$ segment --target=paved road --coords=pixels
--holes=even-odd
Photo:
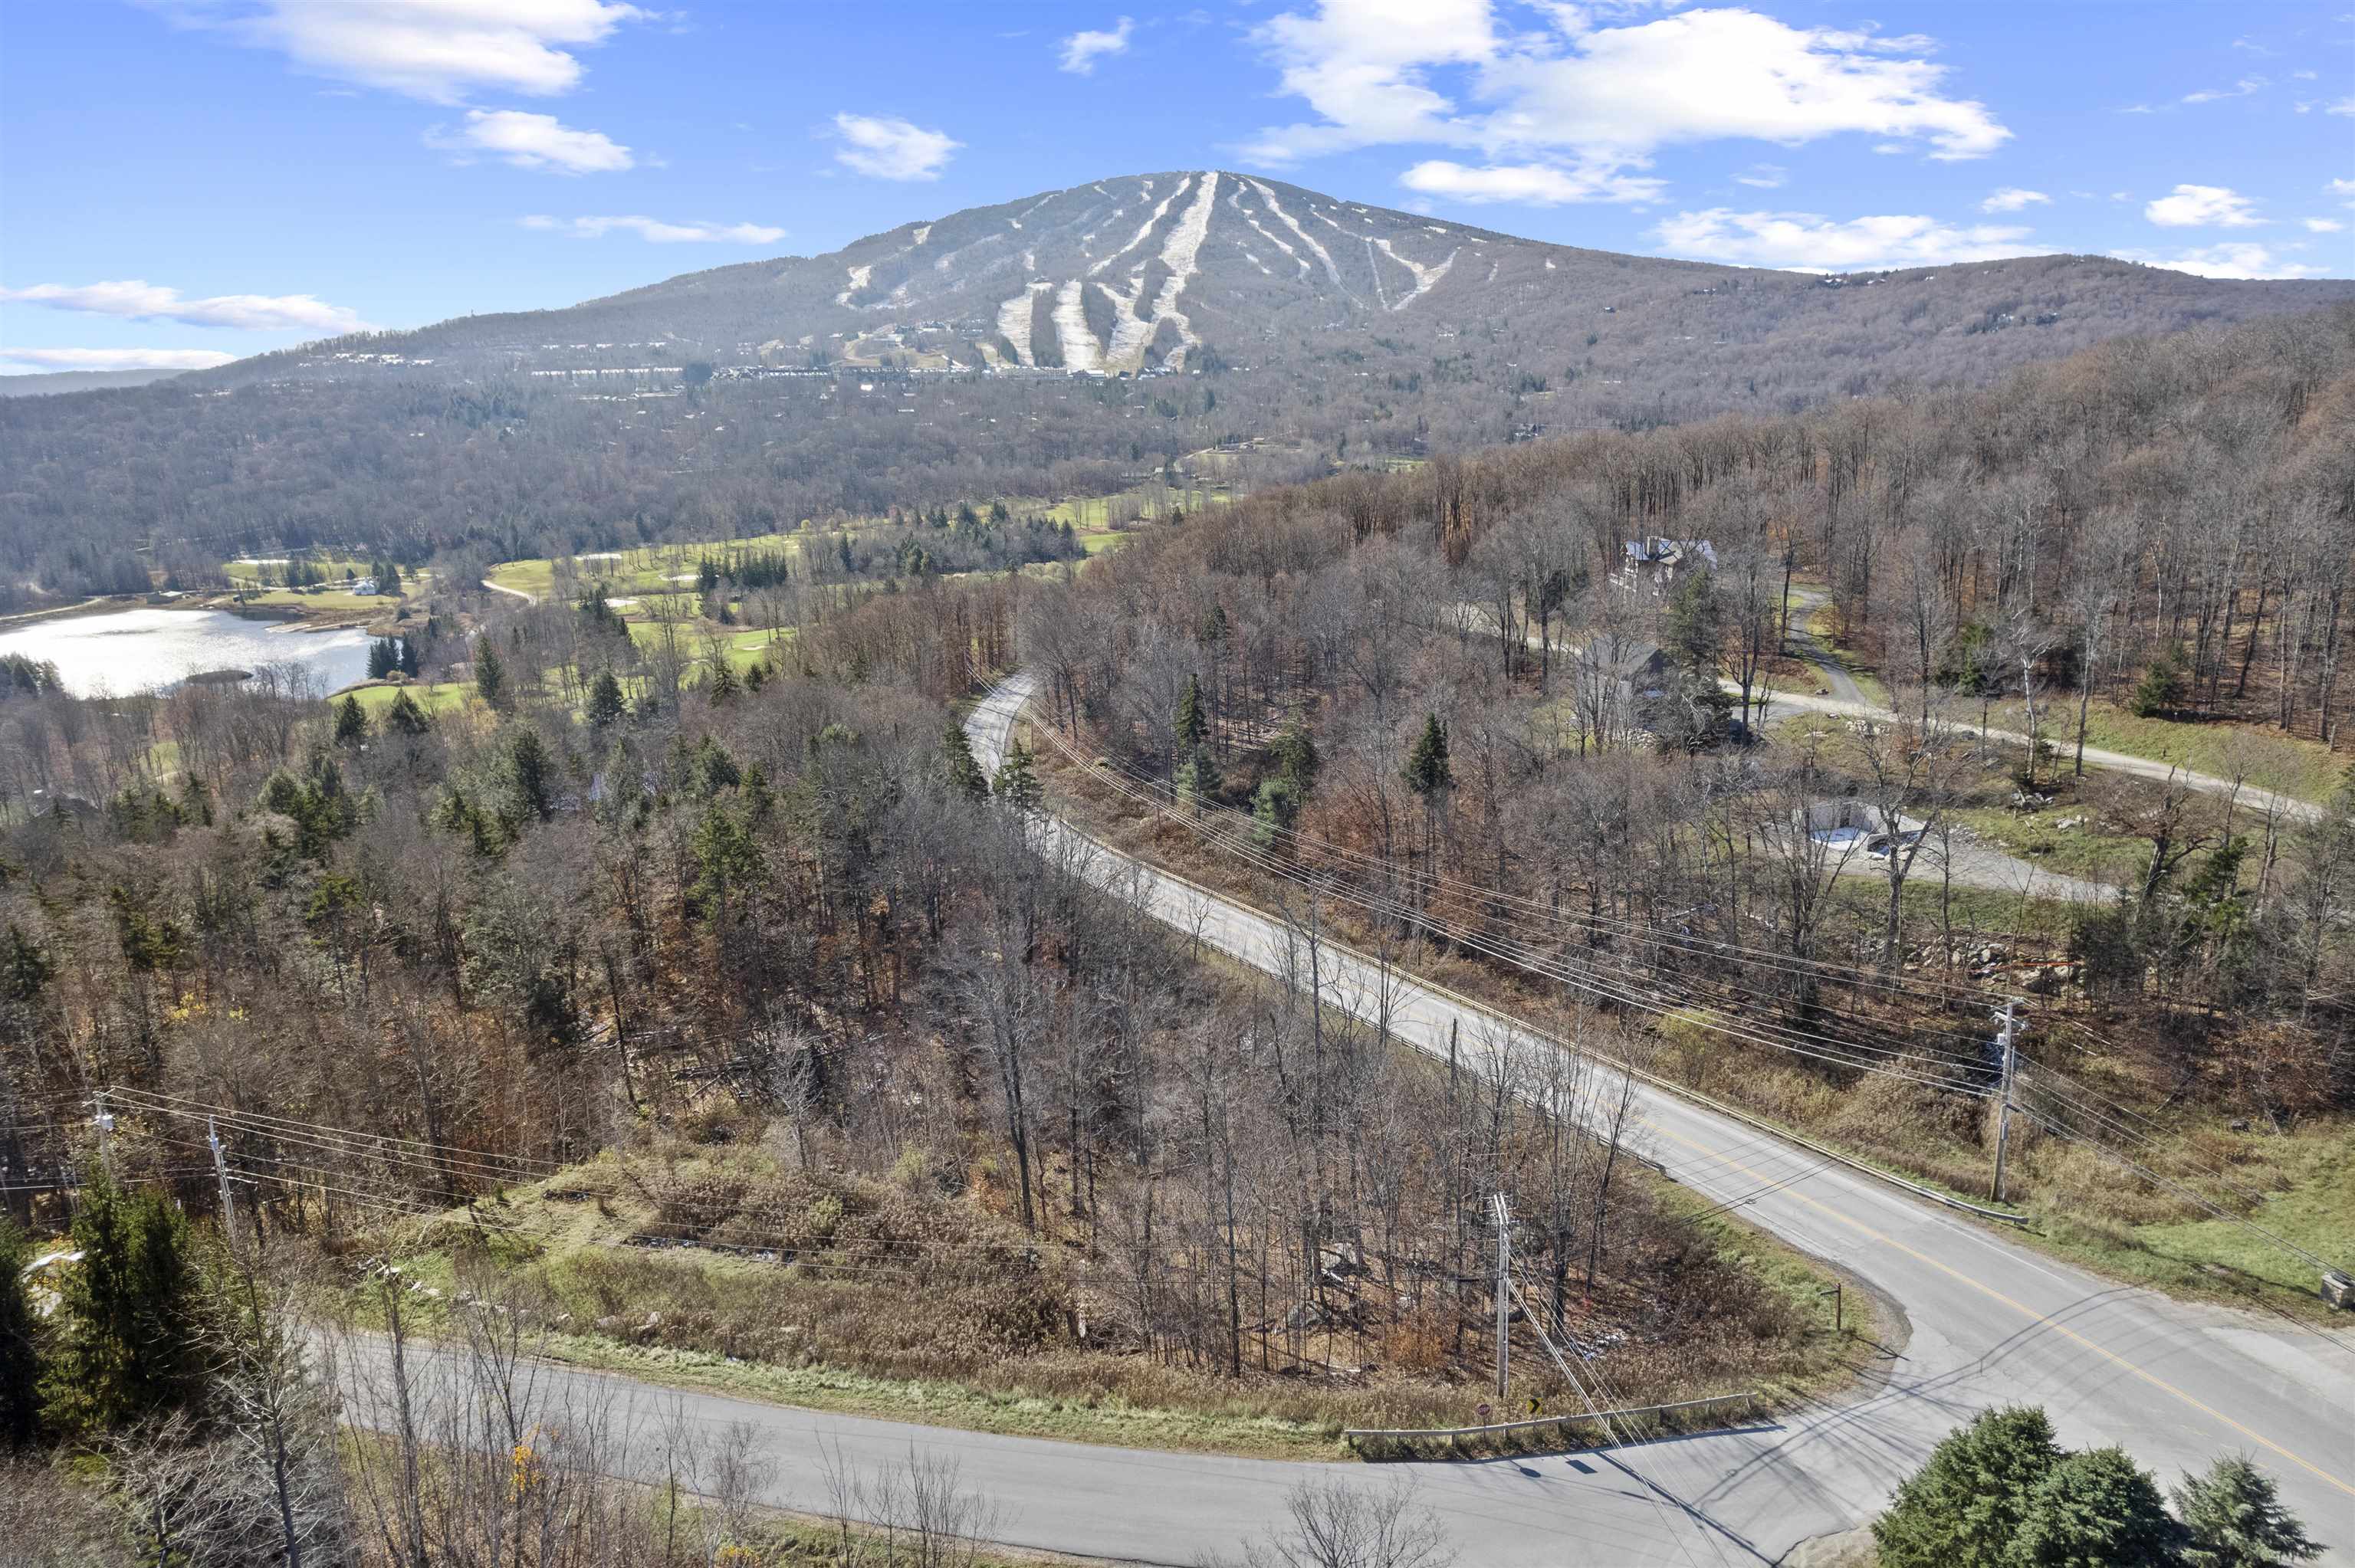
[[[2113,1285],[2035,1254],[1937,1206],[1674,1096],[1639,1087],[1640,1150],[1693,1190],[1867,1281],[1902,1310],[1907,1331],[1879,1367],[1878,1387],[1750,1430],[1536,1460],[1347,1468],[1074,1445],[840,1416],[653,1387],[602,1374],[539,1368],[538,1395],[555,1406],[597,1402],[651,1428],[673,1409],[709,1430],[748,1422],[775,1469],[765,1500],[820,1513],[829,1504],[820,1446],[837,1442],[857,1467],[873,1471],[917,1452],[956,1458],[963,1486],[986,1493],[1005,1513],[995,1536],[1010,1544],[1122,1560],[1180,1565],[1227,1552],[1282,1519],[1284,1492],[1304,1477],[1336,1474],[1371,1484],[1400,1475],[1446,1525],[1467,1568],[1606,1568],[1772,1563],[1799,1542],[1864,1521],[1950,1428],[1983,1407],[2015,1400],[2044,1404],[2068,1443],[2120,1442],[2165,1481],[2227,1449],[2252,1453],[2342,1568],[2355,1564],[2355,1352],[2300,1330]],[[1557,1050],[1448,994],[1391,976],[1391,1026],[1407,1044],[1439,1052],[1456,1027],[1479,1067]],[[1156,913],[1248,964],[1284,973],[1285,930],[1250,910],[1146,866],[1138,873]],[[1017,677],[979,705],[968,725],[984,768],[993,770],[1031,684]],[[1385,979],[1373,965],[1327,947],[1331,1004],[1369,1011]],[[1094,854],[1091,874],[1110,878],[1119,866],[1052,821],[1041,824],[1050,848]]]
[[[1477,1499],[1489,1511],[1476,1526],[1455,1514],[1467,1563],[1709,1562],[1712,1539],[1732,1560],[1773,1561],[1797,1542],[1863,1521],[1950,1427],[1988,1405],[2019,1400],[2045,1404],[2066,1443],[2120,1443],[2167,1481],[2227,1450],[2250,1452],[2340,1564],[2355,1564],[2355,1350],[2276,1320],[2183,1303],[2096,1278],[1889,1185],[1663,1091],[1637,1088],[1646,1150],[1677,1180],[1789,1242],[1861,1277],[1902,1307],[1911,1332],[1879,1391],[1796,1414],[1776,1430],[1648,1445],[1614,1458],[1707,1516],[1706,1526],[1678,1510],[1654,1511],[1623,1473],[1592,1457],[1517,1465],[1418,1467],[1404,1471],[1442,1507]],[[1136,1554],[1171,1559],[1216,1543],[1264,1500],[1257,1467],[1156,1455],[1162,1483],[1192,1500],[1181,1535]],[[1286,930],[1254,912],[1146,866],[1141,871],[1156,913],[1249,965],[1285,973]],[[1406,1044],[1444,1054],[1453,1026],[1465,1042],[1495,1038],[1499,1022],[1476,1006],[1393,975],[1391,1027]],[[1027,1487],[1019,1500],[1033,1520],[1108,1549],[1092,1479],[1064,1499]],[[1032,683],[1016,676],[979,705],[968,726],[985,768],[993,768]],[[1369,1007],[1384,979],[1369,963],[1337,954],[1328,959],[1336,1005]],[[1127,1463],[1058,1449],[1066,1473]],[[1503,1056],[1555,1049],[1526,1035],[1498,1048]],[[1174,1526],[1156,1518],[1142,1532],[1157,1540]],[[1068,845],[1069,832],[1050,821],[1041,831]]]
[[[2316,803],[2214,775],[2188,770],[2167,762],[2089,746],[2083,754],[2088,767],[2126,773],[2161,782],[2169,779],[2201,792],[2231,796],[2237,789],[2240,800],[2256,811],[2271,808],[2292,819],[2318,820],[2323,809]],[[1891,710],[1867,703],[1802,694],[1776,692],[1771,699],[1764,716],[1769,719],[1806,711],[1855,717],[1893,718]],[[1988,739],[2024,748],[2030,743],[2026,733],[1991,727],[1984,732]],[[1977,726],[1965,724],[1956,726],[1977,735]],[[1739,693],[1738,684],[1721,681],[1727,690]],[[2062,748],[2073,757],[2073,747]]]
[[[521,599],[528,603],[538,603],[537,596],[527,591],[515,589],[496,583],[486,577],[481,580],[481,586],[495,592]]]

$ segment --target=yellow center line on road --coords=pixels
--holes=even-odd
[[[2350,1495],[2355,1497],[2355,1485],[2324,1469],[2318,1465],[2217,1410],[2126,1358],[1972,1277],[1898,1241],[1831,1205],[1786,1186],[1789,1195],[1866,1236],[1954,1278],[2071,1340]],[[1639,1118],[1645,1126],[1692,1151],[1725,1166],[1764,1186],[1770,1179],[1739,1161],[1646,1118]]]

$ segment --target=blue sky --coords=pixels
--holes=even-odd
[[[2347,0],[2300,5],[1758,0],[1755,5],[1501,0],[1261,0],[1156,10],[1141,4],[629,4],[599,0],[81,0],[0,7],[0,371],[209,363],[363,325],[406,327],[461,313],[558,305],[703,268],[782,253],[817,254],[894,224],[1116,174],[1212,166],[1252,169],[1359,201],[1417,208],[1563,244],[1783,267],[1921,265],[2025,253],[2098,251],[2223,276],[2355,276],[2355,15]]]

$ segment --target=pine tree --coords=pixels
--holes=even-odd
[[[2185,699],[2188,684],[2183,655],[2179,646],[2166,650],[2152,662],[2129,701],[2134,715],[2143,717],[2164,717],[2172,713]]]
[[[1901,1485],[1888,1510],[1871,1525],[1882,1568],[2004,1568],[2009,1544],[2026,1511],[2030,1496],[2062,1457],[2042,1410],[2030,1407],[2008,1407],[1987,1412],[1941,1443],[1918,1472]]]
[[[519,819],[527,813],[544,821],[553,815],[558,778],[558,764],[536,729],[520,726],[509,743],[504,771],[517,805],[514,816]]]
[[[2289,1568],[2320,1554],[2322,1548],[2306,1534],[2300,1522],[2279,1505],[2275,1484],[2242,1456],[2228,1456],[2219,1458],[2201,1477],[2187,1478],[2172,1494],[2187,1536],[2179,1552],[2186,1568]]]
[[[128,1195],[102,1179],[89,1190],[72,1227],[75,1246],[83,1255],[62,1281],[57,1315],[62,1340],[48,1379],[50,1411],[67,1426],[84,1432],[113,1431],[142,1419],[197,1403],[205,1386],[199,1282],[187,1226],[179,1211],[158,1194]]]
[[[591,727],[602,729],[619,720],[624,712],[623,695],[619,681],[610,669],[600,672],[591,683],[586,705],[586,716]]]
[[[1401,775],[1411,790],[1425,800],[1428,809],[1454,783],[1446,729],[1433,713],[1429,715],[1424,727],[1412,747]]]
[[[2002,1559],[2005,1568],[2173,1568],[2180,1528],[2167,1512],[2157,1485],[2120,1447],[2107,1447],[2070,1454],[2051,1467],[2028,1497],[2023,1514]]]
[[[406,690],[399,690],[384,715],[387,727],[394,732],[411,736],[424,734],[431,726],[431,721]]]
[[[1010,745],[997,769],[994,789],[997,799],[1026,815],[1038,810],[1043,790],[1035,775],[1033,756],[1018,739]]]
[[[399,640],[399,670],[414,680],[420,673],[420,665],[416,639],[412,636],[404,636]]]
[[[336,744],[342,746],[357,746],[365,740],[368,732],[368,718],[354,694],[346,694],[336,709],[334,736]]]
[[[1173,718],[1175,736],[1180,756],[1188,754],[1199,747],[1209,733],[1209,726],[1203,709],[1199,676],[1190,673]]]
[[[730,662],[724,654],[714,661],[713,673],[708,684],[708,699],[716,705],[726,705],[737,695],[740,690],[740,684]]]
[[[976,801],[987,800],[990,791],[989,785],[971,750],[963,727],[952,722],[943,735],[942,760],[943,777],[952,795]]]
[[[37,1441],[41,1433],[41,1323],[26,1289],[24,1276],[32,1251],[27,1238],[11,1221],[0,1217],[0,1447],[23,1448]]]
[[[1206,802],[1215,797],[1223,781],[1211,750],[1205,745],[1197,745],[1178,770],[1176,781],[1178,798],[1192,804],[1197,816],[1201,814]]]
[[[474,676],[477,692],[483,701],[496,712],[505,712],[507,702],[506,673],[493,638],[485,632],[477,636],[474,647]]]
[[[1297,821],[1302,803],[1299,792],[1288,778],[1280,775],[1263,781],[1254,795],[1252,811],[1254,821],[1252,835],[1254,842],[1263,847],[1273,847],[1291,832]]]
[[[369,646],[367,668],[368,680],[384,679],[399,667],[399,655],[389,636],[373,640]]]
[[[1674,661],[1691,674],[1714,683],[1724,637],[1723,604],[1707,570],[1696,570],[1683,576],[1676,584],[1664,615],[1664,641]]]
[[[1280,776],[1302,803],[1311,795],[1321,764],[1321,758],[1308,726],[1297,717],[1287,724],[1277,738],[1273,748]]]
[[[377,568],[378,588],[381,595],[398,595],[402,590],[403,579],[397,563],[389,560]]]

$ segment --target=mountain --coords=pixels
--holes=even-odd
[[[701,271],[561,310],[461,318],[414,331],[347,337],[129,389],[0,400],[0,610],[167,570],[201,581],[225,556],[325,545],[413,562],[453,550],[484,560],[723,537],[976,500],[1100,495],[1190,473],[1239,487],[1582,429],[1640,429],[1734,411],[1779,414],[1907,385],[1984,382],[2115,336],[2306,312],[2355,298],[2355,281],[2222,282],[2102,258],[2058,256],[1834,278],[1560,247],[1334,197],[1250,175],[1202,170],[1111,179],[902,226],[821,257],[777,259]]]
[[[1475,383],[1567,394],[1542,422],[1558,427],[1683,419],[1736,408],[1788,408],[1914,379],[1984,379],[2030,359],[2057,356],[2108,336],[2305,309],[2355,296],[2355,281],[2218,281],[2100,257],[2055,256],[1862,275],[1822,276],[1624,255],[1550,244],[1337,198],[1250,175],[1200,170],[1114,178],[895,228],[821,257],[759,261],[686,275],[565,310],[462,318],[410,333],[342,340],[304,354],[250,363],[240,374],[353,374],[426,359],[442,372],[619,370],[698,359],[725,369],[763,366],[1122,374],[1250,366],[1289,377],[1418,377],[1418,385]],[[1483,433],[1498,440],[1529,419],[1502,419]]]
[[[172,367],[104,371],[79,370],[32,373],[0,376],[0,397],[35,396],[147,386],[186,373]]]

